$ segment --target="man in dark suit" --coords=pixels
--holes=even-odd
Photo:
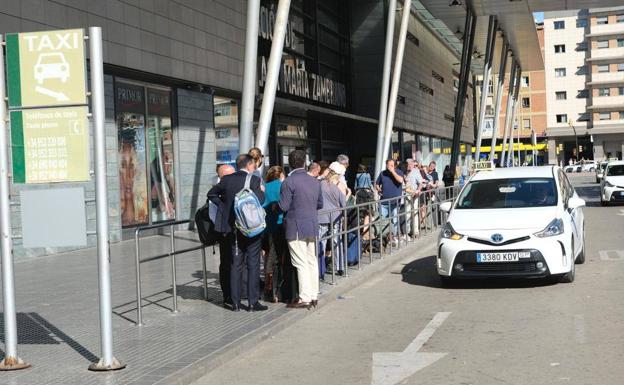
[[[240,302],[243,266],[245,262],[248,274],[247,287],[249,307],[249,311],[258,311],[267,310],[267,307],[259,302],[260,295],[259,288],[260,269],[261,235],[249,238],[236,229],[235,224],[234,201],[235,195],[243,189],[247,176],[251,174],[250,187],[262,204],[264,200],[264,194],[261,189],[261,181],[257,176],[252,175],[256,167],[252,157],[246,154],[242,154],[237,157],[237,172],[223,177],[208,193],[210,199],[219,206],[215,223],[215,231],[225,234],[232,250],[232,263],[230,275],[230,292],[233,311],[239,311],[242,306]]]
[[[219,280],[223,296],[224,306],[228,306],[231,307],[233,303],[231,298],[230,289],[230,280],[232,259],[231,252],[231,247],[225,234],[221,233],[218,241],[219,245],[219,255],[220,259],[219,268]],[[217,185],[224,176],[232,174],[237,171],[232,165],[226,164],[219,164],[216,169],[218,178],[216,181]],[[208,200],[210,205],[209,212],[210,218],[214,224],[215,223],[218,210],[218,206],[210,199],[215,197],[208,196]]]
[[[299,299],[287,306],[294,308],[308,308],[312,306],[316,306],[319,288],[318,281],[318,261],[315,249],[315,238],[318,233],[318,222],[317,211],[323,207],[323,201],[320,182],[315,178],[309,175],[305,167],[306,153],[301,150],[295,150],[289,154],[289,165],[293,170],[281,185],[279,208],[286,213],[284,218],[285,234],[291,256],[293,266],[297,269],[297,273],[299,285]]]

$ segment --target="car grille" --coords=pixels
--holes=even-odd
[[[524,241],[530,239],[530,237],[528,236],[524,236],[519,238],[511,239],[501,243],[495,243],[487,240],[470,237],[468,237],[468,241],[470,241],[476,243],[488,245],[493,246],[503,246],[515,243]]]
[[[510,262],[508,263],[477,263],[479,264],[465,263],[463,265],[464,271],[475,272],[507,273],[508,272],[524,272],[528,273],[537,271],[536,262]]]

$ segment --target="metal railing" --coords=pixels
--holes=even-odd
[[[349,246],[349,234],[355,234],[350,242],[356,242],[356,252],[355,269],[360,269],[364,247],[368,252],[368,264],[372,263],[374,259],[374,254],[378,254],[378,259],[383,259],[384,255],[408,245],[424,233],[433,232],[446,222],[446,214],[440,210],[440,204],[447,201],[452,201],[460,191],[460,186],[456,185],[427,191],[423,191],[418,197],[405,192],[399,197],[375,200],[347,205],[344,207],[319,211],[319,216],[329,216],[330,220],[327,233],[317,235],[315,244],[317,256],[329,249],[331,253],[331,285],[336,283],[336,270],[343,266],[343,277],[348,277],[350,268],[348,260]],[[323,250],[318,249],[328,241],[330,245]],[[382,206],[385,206],[388,214],[382,215]],[[354,220],[350,220],[354,214]],[[337,230],[335,224],[339,225]]]
[[[440,204],[453,199],[459,193],[459,185],[422,192],[420,196],[405,194],[397,197],[350,204],[340,208],[318,211],[319,215],[329,215],[330,221],[328,233],[324,235],[317,235],[315,244],[316,254],[319,255],[319,246],[322,241],[329,242],[332,261],[331,284],[336,284],[336,272],[342,265],[344,277],[348,277],[350,268],[348,260],[349,234],[354,234],[353,241],[357,243],[357,249],[355,269],[360,269],[363,253],[363,247],[367,243],[368,264],[373,264],[375,246],[377,246],[378,259],[383,259],[385,254],[389,254],[406,246],[424,233],[433,232],[446,221],[446,214],[439,209]],[[194,219],[189,219],[138,227],[135,231],[135,251],[137,326],[143,326],[142,306],[141,264],[147,262],[169,257],[171,264],[172,313],[178,313],[177,300],[176,255],[201,250],[202,256],[202,274],[204,299],[208,299],[207,286],[205,245],[201,244],[198,246],[177,250],[175,242],[176,226],[192,223]],[[169,252],[141,259],[140,235],[143,231],[169,228],[170,248]],[[381,206],[388,206],[388,215],[381,215]],[[354,220],[350,220],[354,214]]]
[[[135,231],[135,256],[136,284],[137,326],[142,326],[142,305],[141,282],[141,263],[143,263],[169,257],[171,261],[171,274],[172,296],[173,305],[172,312],[177,314],[177,291],[176,268],[176,255],[182,254],[198,250],[202,251],[202,269],[203,289],[204,299],[208,298],[207,288],[206,261],[205,245],[201,244],[199,246],[176,250],[175,239],[175,230],[176,226],[192,223],[193,219],[188,220],[183,220],[138,227]],[[149,230],[161,229],[169,227],[170,250],[169,252],[141,259],[140,250],[140,233]]]

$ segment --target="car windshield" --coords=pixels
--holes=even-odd
[[[606,163],[601,163],[600,165],[600,169],[604,170],[606,167],[607,163],[605,162]]]
[[[39,59],[39,63],[42,64],[59,64],[64,62],[63,58],[60,54],[56,53],[51,53],[49,54],[41,55]]]
[[[477,180],[469,183],[458,198],[457,209],[487,209],[510,208],[538,207],[553,206],[557,205],[557,189],[553,178],[510,178],[504,179]]]
[[[609,166],[607,170],[607,176],[624,176],[624,165],[612,165],[614,166]]]

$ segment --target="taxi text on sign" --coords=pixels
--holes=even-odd
[[[13,171],[14,183],[44,183],[88,181],[90,177],[89,172],[89,155],[88,108],[84,106],[74,107],[31,109],[10,112]]]
[[[84,36],[83,29],[76,29],[12,34],[6,34],[7,67],[9,108],[29,107],[40,107],[64,105],[86,104],[86,86]]]

